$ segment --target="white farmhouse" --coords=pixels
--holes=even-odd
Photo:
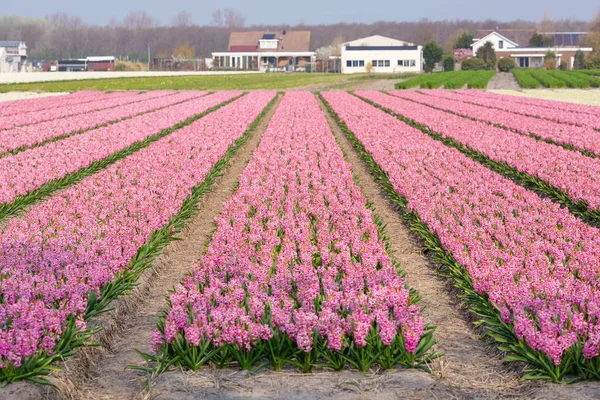
[[[314,60],[314,52],[309,50],[311,31],[288,31],[284,30],[275,32],[259,31],[231,32],[227,51],[213,52],[213,69],[262,70],[285,70],[289,71],[302,70]]]
[[[540,47],[520,46],[515,42],[497,32],[492,32],[480,39],[474,39],[472,46],[474,56],[481,47],[487,42],[491,42],[496,53],[497,59],[506,58],[513,58],[517,66],[523,68],[542,68],[544,64],[547,52],[553,52],[556,58],[557,68],[563,61],[566,65],[567,69],[573,69],[575,60],[576,53],[579,51],[583,52],[585,58],[589,57],[593,50],[591,47],[582,47],[577,44],[579,40],[586,33],[578,32],[557,32],[545,34],[552,37],[555,45],[547,47]]]
[[[400,40],[385,37],[378,35],[367,37],[342,44],[341,56],[342,60],[341,67],[342,73],[348,74],[368,72],[368,67],[372,66],[371,72],[380,73],[422,72],[422,46],[420,46]]]
[[[475,55],[478,49],[482,47],[486,42],[491,42],[493,45],[493,47],[496,51],[508,49],[512,49],[518,47],[518,44],[502,35],[496,32],[493,32],[480,39],[474,39],[474,43],[472,44],[473,54]]]
[[[25,43],[20,41],[0,41],[0,72],[19,72],[26,61],[27,57],[27,47]]]

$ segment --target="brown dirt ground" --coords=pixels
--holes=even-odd
[[[498,72],[488,83],[487,90],[495,90],[499,89],[512,90],[520,90],[520,86],[517,81],[513,74],[508,72]]]

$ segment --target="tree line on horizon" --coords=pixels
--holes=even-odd
[[[0,17],[0,40],[18,40],[26,42],[28,49],[28,58],[34,60],[50,60],[105,55],[136,61],[147,61],[148,45],[151,51],[151,57],[171,57],[179,49],[186,48],[186,56],[199,57],[209,57],[213,51],[223,51],[227,49],[230,32],[234,30],[266,30],[270,31],[295,30],[311,30],[311,49],[314,50],[342,40],[348,41],[376,34],[419,44],[435,41],[450,51],[462,33],[469,32],[475,35],[482,30],[512,30],[526,44],[534,31],[582,31],[594,26],[594,22],[571,19],[551,20],[545,15],[540,22],[521,20],[504,22],[491,19],[479,21],[465,19],[436,21],[425,18],[418,21],[383,21],[371,23],[339,23],[323,25],[260,25],[246,26],[244,16],[238,11],[226,8],[213,10],[211,24],[202,26],[193,24],[193,15],[188,11],[180,11],[169,25],[158,25],[156,20],[144,11],[132,11],[120,21],[112,17],[108,24],[102,26],[84,23],[80,17],[59,13],[40,19],[27,18],[18,16]]]

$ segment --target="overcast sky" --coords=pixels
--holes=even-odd
[[[339,22],[359,22],[368,23],[381,20],[412,21],[426,17],[435,20],[464,18],[478,20],[491,18],[503,21],[517,19],[539,21],[545,9],[553,19],[574,18],[588,20],[595,14],[600,2],[596,0],[498,0],[494,1],[476,0],[433,0],[417,1],[387,0],[370,1],[366,0],[236,0],[222,1],[190,0],[0,0],[0,15],[9,15],[14,14],[32,17],[41,17],[58,12],[62,12],[82,17],[85,22],[103,25],[108,23],[113,16],[120,20],[131,10],[145,10],[162,24],[169,24],[175,14],[182,10],[190,11],[196,24],[206,24],[210,22],[212,10],[218,7],[229,7],[237,9],[245,16],[247,25],[258,24],[323,24]]]

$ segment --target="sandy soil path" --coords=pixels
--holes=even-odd
[[[498,72],[488,83],[487,89],[489,90],[493,89],[514,90],[519,90],[520,86],[512,73],[504,72]]]

